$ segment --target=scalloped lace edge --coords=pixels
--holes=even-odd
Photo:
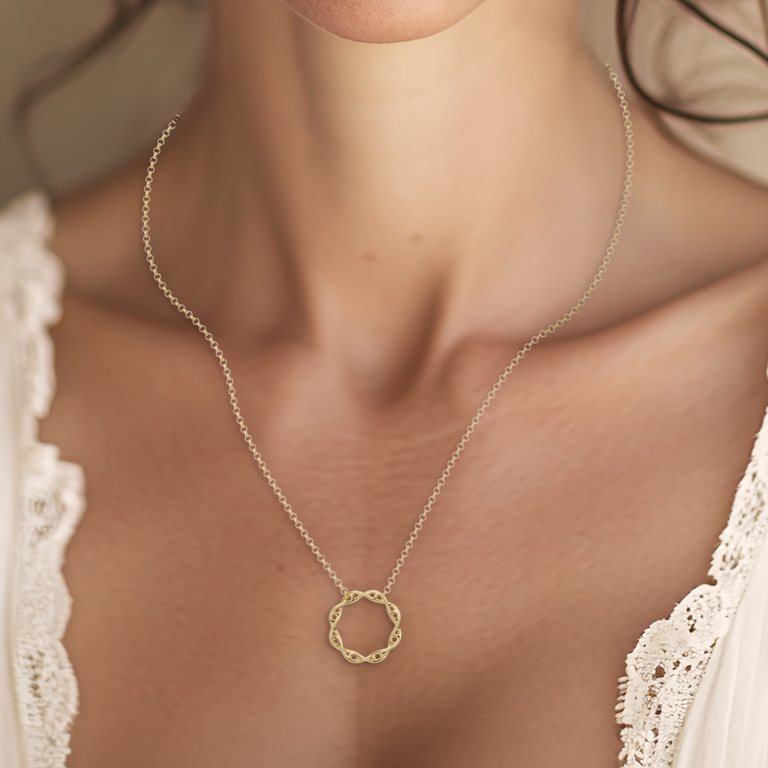
[[[17,548],[14,590],[12,642],[17,709],[28,768],[64,768],[69,751],[70,730],[78,709],[78,691],[75,673],[61,641],[71,612],[71,599],[62,572],[65,551],[85,508],[84,481],[81,466],[59,460],[58,448],[38,441],[39,421],[46,416],[55,390],[52,342],[47,329],[60,318],[64,275],[62,262],[46,248],[55,225],[46,197],[35,193],[19,199],[0,217],[0,249],[5,250],[0,265],[9,301],[3,303],[11,310],[15,331],[15,352],[21,376],[16,393],[19,415],[19,479],[17,509]]]
[[[753,447],[750,461],[736,492],[728,522],[720,537],[720,543],[714,553],[709,571],[714,583],[697,586],[677,605],[669,618],[655,622],[644,633],[626,661],[626,675],[619,680],[619,702],[616,708],[623,746],[620,756],[621,765],[627,768],[669,768],[673,765],[680,732],[718,640],[727,633],[746,590],[751,570],[765,542],[768,520],[768,410]]]

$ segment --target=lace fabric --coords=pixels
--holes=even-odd
[[[747,587],[750,574],[765,542],[768,523],[768,413],[756,440],[747,470],[738,487],[729,520],[714,554],[709,572],[714,583],[699,586],[689,593],[674,610],[670,617],[656,622],[643,633],[637,646],[628,657],[626,676],[621,679],[617,719],[622,728],[623,749],[620,755],[621,764],[630,768],[667,768],[673,765],[680,731],[717,643],[728,631]]]
[[[54,392],[53,351],[47,327],[59,320],[63,275],[62,264],[45,247],[54,226],[46,198],[35,195],[20,199],[0,217],[0,310],[13,333],[12,357],[15,363],[15,387],[19,454],[18,459],[15,571],[11,637],[16,706],[28,768],[64,768],[69,750],[69,732],[77,711],[78,695],[75,675],[61,641],[70,614],[71,600],[62,575],[64,552],[84,509],[84,485],[81,467],[59,460],[57,447],[38,442],[38,421],[46,415]]]
[[[69,733],[78,708],[76,677],[61,642],[72,604],[61,571],[65,550],[85,507],[81,467],[59,460],[57,447],[38,442],[38,421],[46,415],[54,390],[53,351],[47,328],[59,319],[63,267],[46,245],[53,228],[52,214],[43,195],[30,195],[19,200],[0,217],[0,310],[14,331],[18,373],[19,467],[16,574],[14,587],[12,647],[18,715],[26,752],[26,768],[64,768],[69,750]],[[709,571],[715,583],[697,587],[682,600],[670,617],[648,627],[627,659],[626,676],[621,679],[617,719],[622,728],[621,764],[629,768],[668,768],[673,765],[676,746],[683,724],[717,642],[728,632],[768,527],[768,416],[753,449],[752,459],[738,489],[730,517]]]

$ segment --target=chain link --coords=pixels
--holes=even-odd
[[[564,316],[532,337],[510,362],[491,389],[458,443],[421,513],[382,592],[385,596],[390,593],[440,493],[477,426],[508,377],[535,345],[571,320],[584,306],[602,279],[613,256],[623,225],[629,201],[633,172],[634,142],[629,110],[624,91],[613,69],[606,63],[610,77],[618,94],[623,112],[627,148],[626,157],[625,185],[619,214],[606,254],[591,283],[573,307]],[[206,326],[175,296],[162,278],[155,262],[151,246],[149,222],[151,190],[156,167],[161,150],[181,117],[177,114],[163,132],[156,145],[150,161],[145,182],[142,213],[142,228],[144,248],[151,272],[160,289],[178,311],[194,324],[210,345],[220,365],[226,381],[230,404],[240,431],[252,455],[268,483],[304,540],[343,596],[349,592],[318,547],[290,504],[268,468],[245,423],[238,401],[231,371],[220,347]]]

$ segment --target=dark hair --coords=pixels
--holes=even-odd
[[[652,88],[646,84],[646,78],[638,72],[633,55],[633,30],[637,13],[642,0],[619,0],[617,10],[616,25],[618,42],[622,63],[632,87],[649,103],[662,112],[691,121],[720,125],[760,121],[768,119],[768,111],[762,111],[729,115],[709,113],[695,110],[686,105],[685,98],[673,93],[664,94],[664,88]],[[740,51],[752,57],[762,65],[768,65],[768,54],[729,25],[719,20],[704,8],[703,0],[667,0],[668,4],[677,7],[686,18],[707,27],[726,41],[734,44]],[[765,32],[768,36],[768,11],[765,0],[756,0]]]

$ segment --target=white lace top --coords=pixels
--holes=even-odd
[[[0,768],[64,768],[67,759],[70,728],[77,711],[77,688],[74,672],[60,641],[70,613],[70,598],[61,574],[64,551],[84,509],[84,486],[81,468],[59,460],[57,447],[38,442],[38,420],[46,415],[53,393],[52,345],[46,329],[59,318],[63,273],[61,262],[46,248],[53,224],[46,198],[32,194],[15,202],[0,218]],[[701,585],[684,598],[671,615],[648,628],[628,658],[626,676],[621,679],[617,719],[622,728],[621,765],[638,768],[768,768],[768,549],[765,544],[768,521],[768,417],[755,442],[752,458],[736,494],[733,509],[710,569],[715,585]]]

